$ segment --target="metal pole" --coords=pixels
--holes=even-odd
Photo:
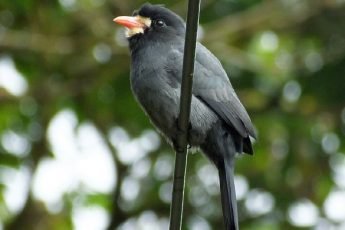
[[[172,200],[170,214],[170,230],[180,230],[181,226],[183,211],[185,177],[187,158],[187,145],[190,111],[191,106],[192,88],[194,68],[196,41],[200,9],[200,0],[189,0],[186,27],[186,31],[183,66],[181,90],[180,103],[180,112],[178,122],[178,128],[180,132],[176,141],[176,155],[173,188]]]

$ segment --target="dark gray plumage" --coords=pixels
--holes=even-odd
[[[226,229],[238,229],[236,201],[233,177],[234,173],[234,158],[236,154],[244,152],[253,153],[250,136],[255,137],[254,128],[246,111],[234,91],[225,71],[216,57],[198,42],[196,52],[196,57],[190,120],[190,127],[188,143],[192,146],[199,147],[212,161],[219,170],[223,212]],[[131,55],[131,87],[136,98],[153,123],[167,138],[170,143],[174,144],[178,132],[176,122],[178,117],[179,109],[185,27],[183,20],[176,14],[161,6],[146,4],[133,16],[143,18],[150,18],[150,24],[142,24],[143,30],[138,32],[131,25],[126,27],[134,31],[129,31],[129,40]]]

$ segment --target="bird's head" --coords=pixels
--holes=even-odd
[[[134,11],[133,16],[122,16],[116,17],[113,21],[127,28],[126,35],[131,44],[140,40],[164,40],[169,37],[180,36],[184,35],[185,31],[185,24],[182,18],[173,12],[166,8],[160,5],[154,5],[146,3],[138,10]]]

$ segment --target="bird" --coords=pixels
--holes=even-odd
[[[234,178],[235,157],[242,153],[253,154],[252,140],[256,138],[256,132],[249,116],[234,90],[226,72],[217,58],[205,47],[197,41],[196,47],[194,75],[188,136],[188,146],[199,148],[216,167],[219,175],[221,199],[225,229],[232,230],[239,230]],[[176,140],[179,133],[177,122],[179,110],[184,47],[186,28],[184,20],[178,15],[164,6],[145,3],[130,16],[118,16],[112,20],[126,28],[125,34],[128,41],[131,61],[130,72],[130,81],[131,89],[137,101],[158,131],[163,135],[172,146],[176,148]]]

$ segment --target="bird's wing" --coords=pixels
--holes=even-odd
[[[197,44],[194,76],[193,85],[193,95],[202,101],[211,109],[227,124],[231,127],[234,127],[239,134],[243,137],[247,137],[249,136],[255,137],[254,129],[251,121],[245,109],[239,100],[222,66],[216,57],[202,45],[199,43]],[[166,65],[167,72],[169,73],[172,85],[176,80],[181,81],[181,74],[183,55],[183,51],[175,49],[168,54],[168,59],[167,63],[174,63],[173,67]],[[181,68],[176,68],[177,65]]]

